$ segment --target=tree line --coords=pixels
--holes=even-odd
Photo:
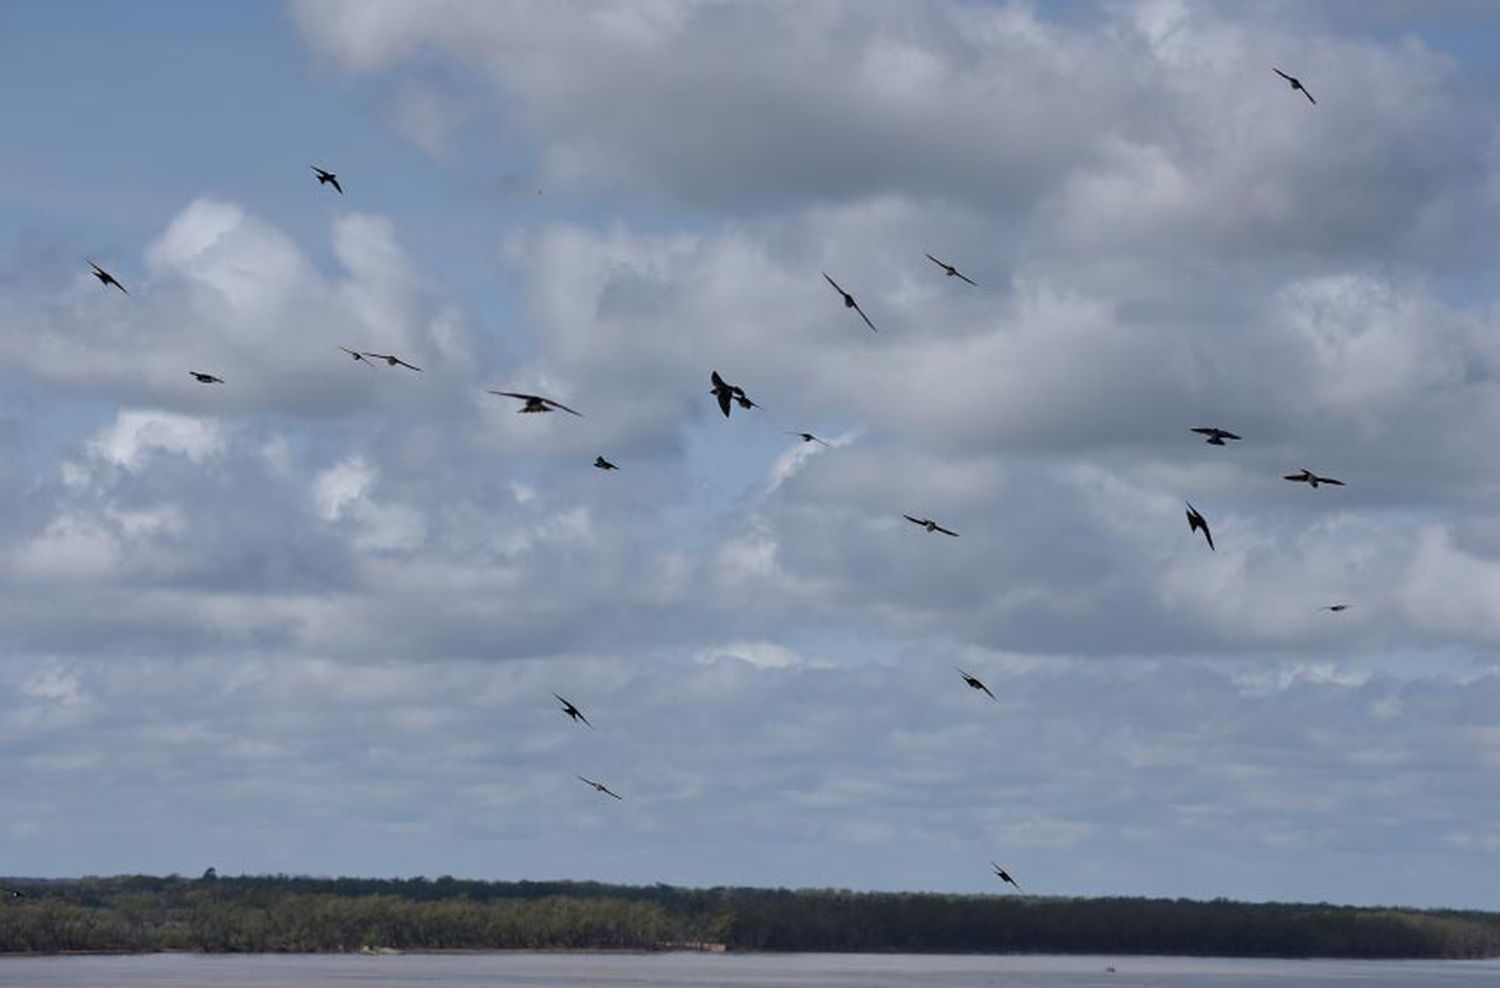
[[[1163,954],[1222,956],[1395,958],[1483,958],[1500,956],[1500,914],[1473,911],[1364,908],[1327,905],[1123,898],[1088,899],[737,888],[692,889],[669,886],[615,886],[589,882],[488,882],[453,879],[333,879],[283,875],[219,877],[211,869],[201,878],[130,876],[47,881],[4,880],[26,895],[0,904],[0,952],[130,951],[267,952],[346,952],[367,949],[424,950],[469,949],[716,949],[774,951]]]

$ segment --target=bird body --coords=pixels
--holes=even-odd
[[[92,261],[89,261],[93,274],[100,282],[105,287],[112,285],[121,291],[122,293],[129,294],[122,284],[110,273]]]
[[[1288,82],[1292,90],[1301,92],[1312,104],[1316,105],[1316,101],[1300,80],[1292,76],[1273,66],[1273,71]]]
[[[320,185],[325,184],[330,184],[342,196],[343,191],[334,173],[329,172],[314,165],[312,168],[316,174],[317,180]]]
[[[878,332],[873,323],[858,305],[853,295],[842,289],[825,271],[823,275],[830,285],[842,296],[845,307],[857,312],[872,332]]]
[[[609,789],[606,784],[588,779],[580,775],[576,777],[601,793],[607,795],[619,800],[623,798]]]
[[[944,270],[948,277],[957,277],[968,283],[977,287],[976,283],[961,272],[953,265],[947,263],[940,260],[929,253],[924,255],[935,264]]]
[[[1206,444],[1221,446],[1226,446],[1226,440],[1239,441],[1241,437],[1228,431],[1215,427],[1196,427],[1189,431],[1206,436]]]
[[[593,465],[597,468],[605,471],[618,470],[619,468],[614,464],[602,456],[597,456]]]
[[[732,402],[737,403],[744,409],[759,407],[754,401],[750,400],[742,386],[727,384],[715,369],[711,374],[711,380],[712,388],[710,393],[714,395],[723,414],[726,418],[730,416]]]
[[[923,528],[930,533],[941,533],[954,537],[958,537],[958,533],[939,525],[935,522],[929,519],[920,519],[905,513],[903,517],[909,521]]]
[[[992,860],[991,864],[995,874],[1002,882],[1010,884],[1021,891],[1020,887],[1010,875],[1000,866]]]
[[[553,695],[559,702],[563,704],[562,712],[569,716],[574,722],[581,722],[592,729],[592,725],[576,706],[566,699],[554,692]]]
[[[1206,519],[1189,502],[1185,502],[1187,509],[1187,519],[1190,526],[1190,533],[1201,530],[1211,550],[1215,550],[1213,539]]]
[[[1320,476],[1304,468],[1298,473],[1283,476],[1286,481],[1305,483],[1315,489],[1322,485],[1344,486],[1344,482],[1333,478]]]
[[[796,432],[788,431],[786,434],[799,437],[805,443],[816,443],[829,448],[830,444],[811,433],[805,432]]]
[[[366,351],[360,351],[361,355],[366,358],[384,360],[388,366],[393,367],[399,365],[417,372],[421,372],[421,368],[407,362],[393,354],[384,354]]]
[[[985,684],[976,677],[959,667],[955,667],[963,679],[970,688],[984,693],[989,696],[991,700],[998,700]]]
[[[1344,603],[1338,603],[1333,605],[1326,605],[1323,609],[1336,613],[1349,609],[1352,605]]]
[[[225,382],[220,378],[211,374],[190,370],[189,373],[198,383],[205,384],[221,384]]]
[[[500,396],[511,397],[521,400],[523,404],[516,413],[547,413],[557,409],[582,418],[581,413],[561,403],[539,395],[489,390],[488,393]]]

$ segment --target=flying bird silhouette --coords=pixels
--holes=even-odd
[[[129,294],[122,284],[110,273],[95,263],[90,260],[89,263],[92,269],[92,273],[100,282],[105,287],[112,285],[121,291],[122,293]]]
[[[1300,80],[1292,76],[1273,66],[1273,71],[1288,82],[1292,90],[1302,92],[1311,103],[1316,105],[1316,101]]]
[[[581,413],[561,403],[545,397],[531,394],[509,392],[490,390],[487,392],[494,395],[516,398],[523,401],[523,406],[517,409],[517,413],[546,413],[556,410],[561,410],[582,418]]]
[[[857,312],[872,332],[878,332],[875,326],[859,306],[852,295],[841,288],[825,271],[823,275],[828,282],[843,298],[845,306]]]
[[[961,272],[954,266],[940,260],[929,253],[924,255],[935,264],[944,270],[948,277],[957,277],[968,283],[977,287],[977,284]]]
[[[211,374],[189,370],[189,374],[198,382],[202,384],[221,384],[225,382],[220,378]]]
[[[915,524],[922,527],[929,533],[942,533],[954,537],[958,537],[958,533],[943,527],[929,519],[920,519],[904,513],[903,517]]]
[[[622,800],[622,797],[610,790],[606,784],[588,779],[578,774],[578,778],[601,793],[612,797],[618,800]]]
[[[327,171],[316,166],[310,166],[315,172],[319,184],[331,184],[334,189],[342,196],[343,192],[335,174]]]
[[[992,860],[991,864],[995,874],[1003,883],[1008,883],[1015,887],[1020,892],[1021,888],[1015,881],[1004,869]]]
[[[8,888],[0,888],[0,893],[11,899],[18,899],[27,897],[24,893],[19,890]]]
[[[804,443],[816,443],[829,448],[830,444],[810,433],[806,432],[797,432],[787,431],[785,434],[796,436],[800,438]]]
[[[715,370],[711,372],[712,389],[710,393],[714,395],[723,414],[726,418],[730,416],[731,402],[737,402],[744,410],[759,406],[755,402],[749,399],[743,388],[737,385],[729,385]]]
[[[1239,441],[1241,437],[1226,430],[1214,427],[1196,427],[1189,431],[1207,436],[1206,443],[1210,445],[1226,446],[1225,440]]]
[[[1189,502],[1185,502],[1187,509],[1187,519],[1190,526],[1190,533],[1201,530],[1211,550],[1216,550],[1208,524],[1205,519]]]
[[[563,704],[562,712],[569,716],[574,722],[581,722],[592,729],[592,725],[576,706],[569,701],[554,692],[553,695],[559,702]]]
[[[1315,489],[1321,485],[1344,486],[1343,481],[1327,477],[1320,476],[1304,468],[1299,473],[1283,476],[1286,481],[1305,483]]]
[[[993,700],[998,700],[995,696],[984,683],[976,677],[959,667],[955,667],[963,679],[970,688],[977,691],[981,691],[987,695]]]
[[[618,470],[619,468],[614,464],[601,455],[596,457],[596,459],[593,465],[597,468],[605,471]]]
[[[1322,609],[1337,613],[1349,609],[1352,605],[1345,603],[1338,603],[1333,605],[1325,605]]]
[[[398,365],[405,367],[417,372],[421,372],[421,368],[407,362],[395,355],[391,354],[382,354],[373,352],[363,351],[361,353],[363,357],[368,358],[384,360],[388,366],[394,367]]]

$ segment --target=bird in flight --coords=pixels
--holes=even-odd
[[[619,468],[614,464],[601,455],[597,456],[593,466],[604,471],[618,470]]]
[[[1273,66],[1273,71],[1288,82],[1292,90],[1302,92],[1312,104],[1316,105],[1316,101],[1300,80],[1292,76]]]
[[[946,275],[950,277],[957,277],[968,283],[977,287],[977,284],[961,272],[954,266],[938,259],[928,253],[926,257],[945,271]]]
[[[110,273],[92,261],[88,261],[92,269],[92,274],[100,281],[101,285],[106,286],[112,285],[120,290],[122,293],[129,294],[122,284]]]
[[[516,412],[521,413],[546,413],[555,410],[561,410],[582,418],[581,413],[559,402],[537,395],[490,390],[487,392],[499,396],[511,397],[522,400],[524,404]]]
[[[904,513],[903,517],[915,524],[922,527],[929,533],[942,533],[954,537],[958,537],[958,533],[943,527],[929,519],[920,519]]]
[[[322,169],[316,166],[310,166],[315,172],[319,184],[331,184],[338,193],[342,196],[343,192],[335,174]]]
[[[361,353],[363,357],[384,360],[388,366],[394,367],[398,365],[406,367],[414,371],[421,372],[421,368],[407,362],[395,355],[391,354],[383,354],[365,351]]]
[[[983,682],[976,677],[959,667],[955,667],[963,679],[970,688],[977,691],[981,691],[987,695],[993,700],[998,700],[995,696]]]
[[[788,431],[786,434],[797,436],[805,443],[816,443],[829,448],[830,444],[810,433],[806,432],[794,432]]]
[[[623,798],[609,789],[606,784],[588,779],[579,774],[578,778],[599,792],[619,800]]]
[[[562,712],[569,716],[574,722],[581,722],[592,729],[592,725],[576,706],[569,701],[554,692],[554,696],[559,702],[563,704]]]
[[[828,282],[843,298],[845,306],[856,311],[872,331],[878,333],[878,330],[859,306],[852,295],[841,288],[825,271],[823,275]]]
[[[1020,892],[1021,888],[1015,881],[1004,869],[992,860],[991,864],[995,874],[1003,883],[1008,883],[1015,887]]]
[[[1337,613],[1349,609],[1352,605],[1345,603],[1338,603],[1331,605],[1325,605],[1322,609]]]
[[[1189,502],[1185,502],[1187,509],[1187,518],[1190,528],[1190,533],[1201,530],[1211,550],[1215,550],[1215,548],[1210,530],[1207,521]]]
[[[204,384],[221,384],[225,382],[220,378],[211,374],[189,370],[189,374],[199,383]]]
[[[1286,481],[1305,483],[1315,489],[1321,485],[1344,486],[1343,481],[1327,477],[1319,476],[1304,468],[1299,473],[1283,476]]]
[[[339,349],[351,355],[352,359],[357,362],[363,363],[365,366],[373,368],[373,364],[368,361],[363,353],[340,345]]]
[[[18,890],[9,888],[0,888],[0,893],[12,899],[26,898],[26,895],[22,892]]]
[[[730,385],[715,371],[711,371],[712,394],[716,397],[719,407],[726,418],[730,416],[731,402],[737,402],[742,408],[747,409],[759,406],[749,398],[743,388],[737,385]]]
[[[1210,445],[1222,446],[1226,445],[1225,440],[1239,441],[1241,437],[1226,430],[1214,427],[1196,427],[1189,431],[1206,436],[1206,443]]]

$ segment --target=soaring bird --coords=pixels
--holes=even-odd
[[[841,288],[825,271],[823,275],[830,285],[842,296],[845,306],[856,311],[872,331],[878,333],[878,330],[859,306],[852,295]]]
[[[929,533],[942,533],[954,537],[958,537],[958,533],[943,527],[929,519],[920,519],[904,513],[903,517],[915,524],[922,527]]]
[[[1288,481],[1305,483],[1315,489],[1321,485],[1344,486],[1343,481],[1327,477],[1320,476],[1304,468],[1299,473],[1283,476]]]
[[[1226,445],[1225,440],[1239,441],[1241,437],[1226,430],[1214,427],[1196,427],[1189,431],[1207,436],[1206,443],[1210,445],[1222,446]]]
[[[926,257],[945,271],[946,275],[950,277],[957,277],[972,285],[977,286],[977,284],[961,272],[954,266],[938,259],[928,253]]]
[[[995,874],[1003,883],[1008,883],[1015,887],[1020,892],[1021,888],[1015,881],[1004,869],[992,860],[991,864]]]
[[[361,354],[367,358],[384,360],[388,366],[394,367],[398,365],[406,367],[414,371],[420,372],[421,368],[407,362],[395,355],[391,354],[383,354],[365,351]]]
[[[1209,526],[1205,519],[1189,502],[1185,502],[1187,509],[1187,519],[1190,526],[1190,534],[1195,531],[1201,530],[1211,550],[1215,550],[1215,548]]]
[[[610,790],[606,784],[588,779],[580,775],[576,777],[601,793],[612,797],[618,800],[622,800],[622,797]]]
[[[1288,82],[1292,90],[1302,92],[1312,104],[1316,105],[1316,101],[1300,80],[1292,76],[1273,66],[1273,71]]]
[[[569,716],[574,722],[581,722],[588,727],[593,728],[591,724],[578,708],[569,701],[554,692],[553,695],[559,702],[563,704],[562,712]]]
[[[981,680],[959,667],[955,667],[963,679],[970,688],[984,693],[989,696],[992,700],[998,700],[995,696]]]
[[[365,365],[365,366],[373,368],[373,364],[368,361],[363,353],[343,346],[339,345],[339,349],[351,355],[352,359]]]
[[[805,443],[816,443],[829,448],[830,444],[810,433],[806,432],[793,432],[789,431],[785,434],[797,436]]]
[[[331,184],[334,189],[342,196],[343,192],[335,174],[322,169],[315,165],[310,167],[315,171],[318,184]]]
[[[1325,605],[1322,609],[1337,613],[1349,609],[1352,605],[1345,603],[1338,603],[1331,605]]]
[[[211,374],[190,370],[189,373],[196,381],[202,384],[221,384],[225,382],[220,378]]]
[[[129,294],[128,292],[114,276],[98,265],[90,260],[89,263],[92,269],[92,273],[100,282],[105,287],[112,285],[120,290],[122,293]]]
[[[711,372],[712,389],[710,393],[714,395],[722,412],[726,418],[730,416],[731,402],[737,402],[742,408],[747,409],[759,406],[749,398],[743,388],[737,385],[729,385],[715,370]]]
[[[616,465],[606,459],[603,455],[597,456],[593,466],[599,469],[607,471],[616,470],[620,469]]]
[[[546,413],[555,410],[561,410],[582,418],[581,413],[559,402],[537,395],[490,390],[487,392],[499,396],[510,397],[522,400],[523,404],[516,413]]]

